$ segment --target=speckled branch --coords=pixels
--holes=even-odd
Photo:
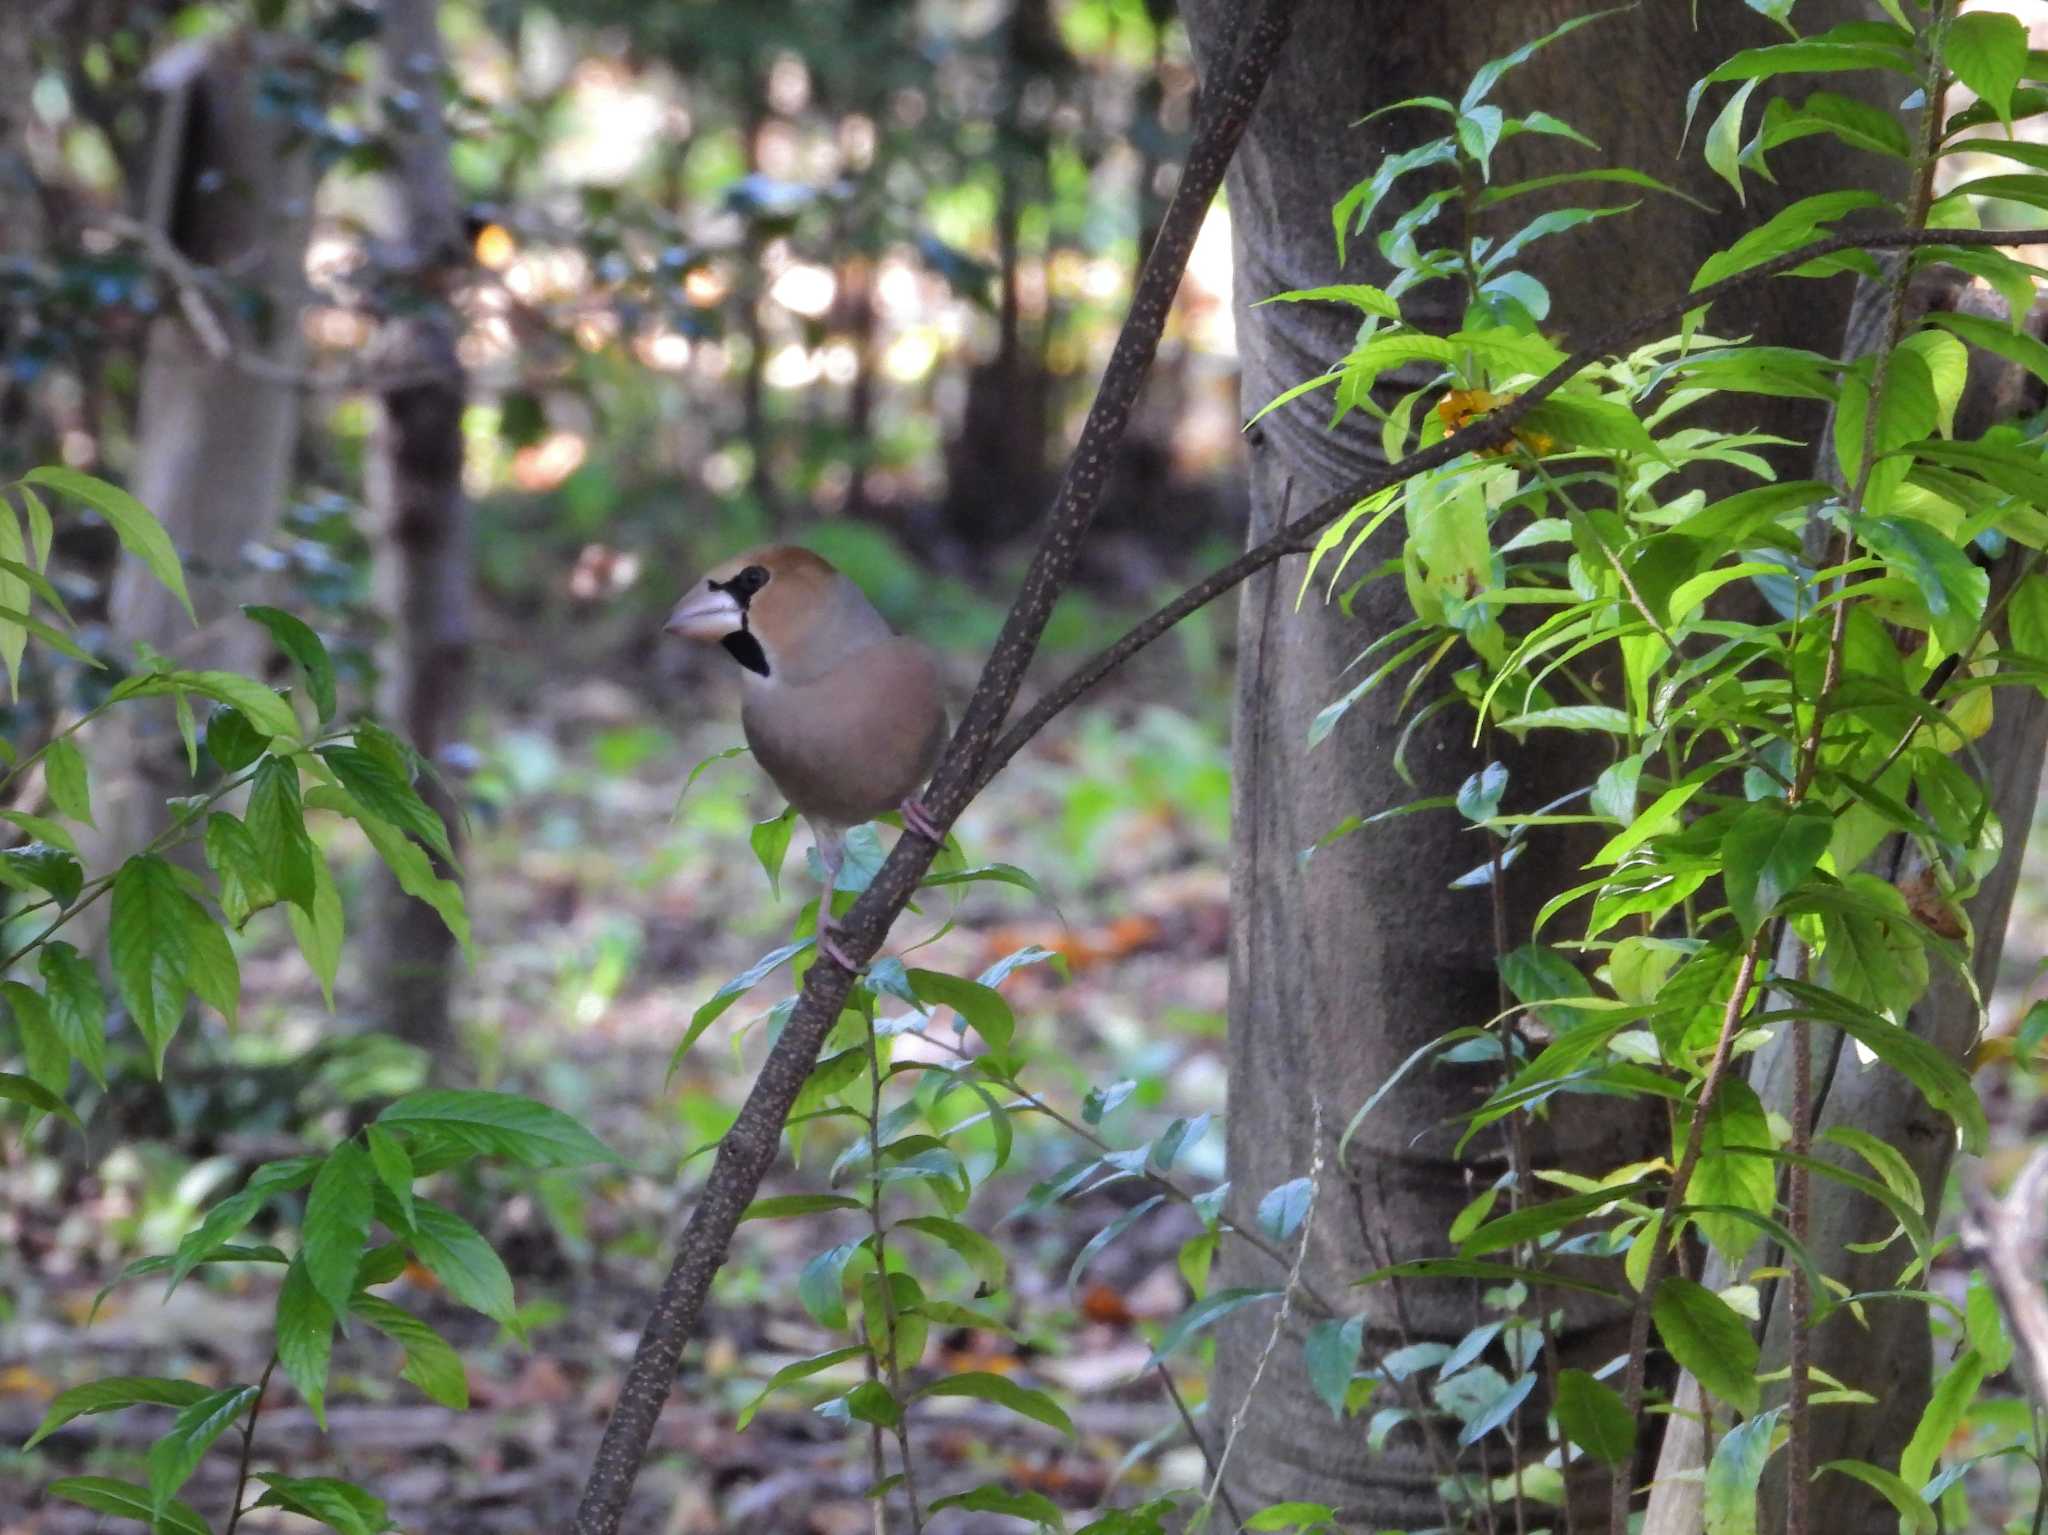
[[[1141,384],[1150,367],[1198,232],[1290,30],[1295,0],[1261,0],[1242,26],[1229,70],[1205,89],[1202,116],[1187,161],[1050,513],[1048,528],[924,802],[940,827],[950,825],[984,781],[982,770],[1034,656],[1042,631],[1102,501]],[[848,995],[854,975],[822,955],[810,969],[795,1009],[718,1151],[710,1174],[684,1231],[605,1430],[575,1521],[575,1535],[614,1535],[709,1289],[742,1215],[775,1159],[787,1115]],[[871,957],[929,869],[937,845],[907,832],[842,923],[839,944],[855,959]]]

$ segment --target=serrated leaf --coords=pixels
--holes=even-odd
[[[620,1158],[573,1118],[559,1111],[516,1094],[476,1090],[436,1090],[409,1094],[386,1107],[376,1121],[388,1129],[423,1129],[455,1140],[484,1154],[505,1156],[532,1168],[561,1168],[620,1162]]]
[[[348,1313],[357,1270],[367,1239],[372,1213],[372,1168],[363,1150],[351,1139],[341,1142],[325,1159],[309,1193],[303,1224],[302,1261],[314,1290],[337,1317]]]
[[[162,1514],[214,1443],[256,1398],[259,1388],[249,1385],[221,1388],[189,1404],[179,1412],[171,1427],[153,1443],[146,1458],[153,1516]]]
[[[322,1429],[327,1428],[327,1371],[334,1352],[334,1314],[315,1288],[302,1255],[285,1271],[284,1282],[277,1290],[277,1362]]]
[[[511,1323],[515,1316],[513,1284],[504,1264],[483,1234],[461,1217],[432,1201],[415,1199],[413,1229],[405,1238],[420,1262],[440,1280],[452,1298],[501,1323]]]
[[[1695,1377],[1714,1397],[1750,1415],[1757,1411],[1761,1389],[1756,1378],[1759,1349],[1746,1324],[1718,1295],[1693,1281],[1672,1274],[1660,1282],[1651,1311],[1659,1335],[1677,1363]]]
[[[318,753],[336,775],[347,794],[368,814],[407,833],[450,865],[456,863],[442,817],[422,799],[412,784],[382,754],[357,746],[329,746]]]
[[[113,883],[109,943],[110,960],[120,996],[150,1049],[155,1070],[161,1075],[165,1053],[184,1015],[192,955],[192,899],[184,891],[172,866],[154,855],[140,855],[123,864]]]
[[[1727,898],[1745,937],[1750,936],[1813,871],[1833,836],[1834,818],[1825,809],[1790,808],[1775,799],[1753,803],[1733,822],[1722,841]]]
[[[401,1375],[439,1404],[459,1411],[468,1406],[467,1376],[460,1355],[428,1325],[381,1297],[358,1293],[351,1304],[351,1312],[401,1345],[406,1359]]]
[[[385,1503],[356,1485],[336,1478],[316,1477],[291,1477],[258,1472],[268,1488],[253,1506],[281,1508],[317,1521],[345,1535],[379,1535],[393,1528]]]

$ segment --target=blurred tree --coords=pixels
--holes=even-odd
[[[262,575],[244,553],[273,530],[288,492],[299,419],[300,325],[313,179],[311,156],[291,123],[268,104],[273,75],[288,67],[281,38],[251,29],[181,44],[161,57],[147,79],[161,99],[137,217],[106,225],[133,243],[166,296],[148,328],[138,393],[130,488],[163,521],[185,558],[201,628],[195,633],[175,599],[133,558],[120,562],[108,597],[110,650],[125,662],[139,643],[168,654],[182,666],[260,672],[270,644],[263,630],[240,616],[239,605],[264,599]],[[107,721],[94,761],[100,772],[96,865],[110,865],[145,844],[168,823],[167,799],[189,791],[190,775],[169,701],[158,707],[125,711]]]
[[[1400,817],[1323,850],[1304,868],[1300,854],[1343,818],[1454,791],[1487,760],[1441,715],[1406,742],[1414,784],[1399,778],[1390,748],[1403,726],[1397,689],[1371,694],[1320,749],[1309,748],[1309,721],[1346,688],[1340,677],[1363,643],[1406,617],[1399,584],[1361,586],[1349,614],[1295,608],[1301,567],[1290,560],[1248,583],[1240,610],[1233,826],[1229,1158],[1236,1220],[1249,1224],[1259,1196],[1313,1164],[1311,1102],[1333,1143],[1350,1117],[1418,1046],[1497,1011],[1496,948],[1484,890],[1449,888],[1475,864],[1475,842],[1452,815]],[[1288,49],[1229,176],[1244,404],[1249,413],[1349,350],[1357,318],[1336,305],[1251,305],[1281,290],[1387,276],[1365,239],[1341,275],[1331,245],[1330,207],[1380,161],[1438,126],[1399,112],[1347,129],[1377,105],[1454,89],[1480,66],[1585,9],[1571,0],[1446,12],[1306,0],[1295,35],[1316,45]],[[1364,1122],[1318,1211],[1304,1277],[1330,1295],[1381,1264],[1437,1253],[1456,1213],[1504,1170],[1503,1147],[1474,1147],[1478,1160],[1454,1158],[1455,1120],[1492,1082],[1483,1065],[1415,1073]],[[1266,1357],[1268,1319],[1242,1311],[1221,1323],[1214,1402],[1238,1402],[1263,1365],[1260,1404],[1230,1465],[1239,1507],[1303,1498],[1343,1507],[1348,1528],[1413,1528],[1438,1522],[1440,1465],[1408,1429],[1369,1457],[1308,1386],[1298,1336]],[[1750,11],[1704,8],[1694,31],[1665,11],[1630,10],[1575,33],[1518,70],[1505,91],[1515,105],[1553,110],[1601,145],[1607,162],[1668,173],[1688,85],[1738,48],[1771,41],[1770,25]],[[1534,265],[1554,298],[1550,325],[1578,341],[1683,290],[1700,261],[1729,237],[1721,215],[1663,200],[1628,225],[1547,241]],[[1270,414],[1250,433],[1253,542],[1380,460],[1380,429],[1363,411],[1329,432],[1315,408]],[[1370,1290],[1365,1354],[1463,1337],[1473,1323],[1473,1296],[1462,1286],[1436,1280]],[[1659,1152],[1661,1119],[1608,1113],[1559,1115],[1526,1151],[1531,1167],[1606,1168]],[[1764,288],[1749,302],[1748,324],[1777,343],[1835,349],[1850,293],[1840,281]],[[1525,942],[1536,906],[1571,883],[1590,848],[1561,835],[1531,846],[1504,883],[1506,944]],[[1595,1370],[1626,1349],[1627,1309],[1585,1297],[1543,1298],[1565,1313],[1558,1340],[1567,1364]],[[1530,810],[1599,770],[1554,744],[1527,754],[1493,743],[1510,768],[1513,807]],[[1186,14],[1206,74],[1231,34],[1235,5],[1195,0]],[[1819,425],[1802,402],[1746,401],[1745,424],[1797,438]],[[1445,283],[1403,299],[1411,318],[1439,333],[1457,329],[1463,297]],[[1558,168],[1531,134],[1502,147],[1505,182]],[[1784,159],[1769,206],[1817,191],[1818,159]],[[1273,1283],[1266,1258],[1227,1244],[1220,1284]],[[1801,20],[1816,29],[1858,12],[1851,0],[1813,1]],[[1605,1477],[1580,1483],[1581,1529],[1599,1528]],[[1694,158],[1678,174],[1705,201],[1726,199]],[[1388,199],[1394,219],[1428,188],[1410,178]],[[1382,377],[1389,399],[1428,381],[1405,370]]]
[[[377,592],[393,626],[381,669],[380,710],[428,761],[419,790],[445,821],[459,851],[460,809],[434,766],[453,768],[448,750],[462,730],[472,641],[470,521],[463,484],[465,377],[456,347],[460,320],[451,298],[470,265],[464,213],[453,178],[443,104],[445,61],[433,0],[385,0],[379,34],[384,139],[391,156],[387,230],[379,252],[386,317],[371,349],[375,373],[389,380],[380,388],[366,477],[367,502],[375,535]],[[457,1060],[449,1007],[455,940],[444,923],[380,869],[376,943],[371,946],[370,1004],[385,1029],[423,1048],[441,1073]]]

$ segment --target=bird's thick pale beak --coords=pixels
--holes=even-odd
[[[674,636],[707,643],[716,643],[743,627],[743,610],[729,592],[699,588],[683,599],[671,613],[665,626],[665,632]]]

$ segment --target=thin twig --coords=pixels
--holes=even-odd
[[[1156,1371],[1190,1439],[1201,1453],[1212,1485],[1220,1490],[1221,1500],[1233,1523],[1234,1528],[1241,1529],[1246,1521],[1228,1489],[1221,1482],[1221,1467],[1197,1425],[1165,1362],[1161,1361]]]
[[[1312,1103],[1312,1144],[1316,1147],[1308,1177],[1310,1186],[1295,1257],[1266,1342],[1235,1411],[1216,1461],[1209,1491],[1190,1524],[1193,1529],[1201,1529],[1221,1493],[1231,1453],[1242,1432],[1267,1367],[1285,1331],[1310,1244],[1316,1205],[1319,1199],[1326,1162],[1321,1099],[1316,1097]]]
[[[278,1364],[278,1356],[273,1353],[260,1378],[243,1427],[236,1484],[229,1517],[223,1535],[235,1535],[245,1509],[244,1500],[251,1471],[254,1433],[271,1376]]]

